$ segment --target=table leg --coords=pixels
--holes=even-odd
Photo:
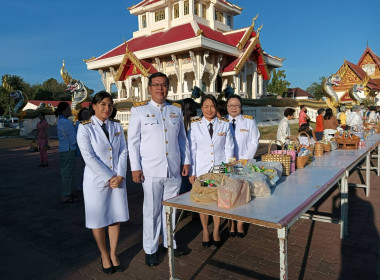
[[[341,239],[348,235],[347,228],[348,230],[348,225],[347,227],[348,221],[348,179],[349,173],[347,170],[344,175],[341,179],[341,220],[341,228],[340,237]]]
[[[370,193],[370,159],[371,155],[369,151],[366,156],[366,196],[369,197]]]
[[[280,279],[285,280],[289,279],[288,278],[288,273],[287,254],[287,231],[288,231],[286,227],[282,228],[277,230],[279,241],[280,269]]]
[[[166,219],[167,225],[167,231],[168,245],[168,249],[169,265],[170,279],[176,279],[175,276],[175,266],[174,259],[173,240],[173,235],[172,216],[173,208],[169,206],[165,206]]]
[[[376,154],[377,160],[377,176],[380,176],[380,156],[379,158],[380,152],[379,154],[380,150],[380,145],[378,145],[377,150],[377,156]]]

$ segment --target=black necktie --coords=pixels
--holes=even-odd
[[[109,134],[105,123],[103,123],[101,127],[102,127],[102,129],[104,132],[108,140],[109,140]]]
[[[236,126],[235,121],[237,120],[233,119],[232,121],[232,125],[234,132],[236,128]]]
[[[209,125],[209,130],[210,136],[212,139],[213,133],[213,125],[211,122]]]

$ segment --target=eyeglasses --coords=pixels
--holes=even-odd
[[[160,87],[164,88],[168,87],[168,85],[163,83],[161,84],[151,84],[152,87],[156,87],[156,88]]]
[[[242,106],[240,105],[227,105],[227,107],[232,108],[239,108]]]

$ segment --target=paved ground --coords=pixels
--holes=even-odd
[[[119,257],[126,270],[122,273],[118,273],[108,276],[101,272],[98,251],[90,231],[84,227],[84,213],[83,200],[70,204],[60,204],[60,179],[57,141],[50,142],[52,148],[49,152],[49,168],[38,168],[38,153],[29,152],[30,141],[19,138],[0,139],[0,258],[1,270],[0,279],[137,279],[168,279],[168,256],[160,252],[158,267],[149,268],[144,265],[144,253],[142,249],[142,202],[143,196],[141,186],[128,182],[128,197],[131,220],[122,225],[119,250]],[[378,230],[380,226],[380,179],[371,171],[371,196],[367,198],[362,189],[351,189],[349,195],[349,237],[343,240],[339,239],[339,225],[300,220],[291,228],[288,245],[289,279],[379,279],[377,275],[379,260],[379,241]],[[225,241],[220,249],[213,247],[206,249],[201,246],[201,228],[199,220],[194,220],[189,216],[180,223],[177,239],[192,251],[189,255],[176,260],[177,276],[182,279],[277,279],[279,274],[278,240],[275,231],[257,226],[246,226],[247,235],[244,239],[232,238],[227,239],[227,228],[224,222],[222,236]],[[322,204],[316,207],[318,211],[331,213],[339,217],[339,201],[337,190],[333,190]],[[360,181],[360,176],[355,172],[350,178],[351,183]],[[261,154],[266,151],[266,145],[260,149]]]

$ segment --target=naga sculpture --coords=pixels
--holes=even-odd
[[[22,127],[22,120],[26,113],[22,110],[27,104],[28,102],[28,98],[26,94],[19,90],[14,90],[8,83],[6,77],[4,77],[3,80],[2,86],[9,91],[10,91],[9,96],[13,99],[15,104],[13,110],[13,114],[17,117],[19,118],[20,127]]]
[[[323,89],[327,95],[326,102],[329,108],[330,108],[335,112],[338,105],[339,99],[337,94],[333,88],[333,86],[339,86],[341,79],[339,75],[337,74],[333,74],[335,75],[331,75],[324,80],[323,85]]]
[[[365,86],[362,84],[356,84],[349,89],[349,93],[350,97],[355,101],[358,105],[363,102],[362,101],[361,97],[358,95],[360,94],[365,90]]]
[[[78,115],[79,110],[76,110],[77,105],[83,103],[86,99],[88,95],[87,89],[86,88],[83,83],[79,80],[72,79],[72,77],[70,76],[65,68],[65,63],[63,60],[63,65],[60,72],[63,79],[67,87],[66,91],[70,91],[72,97],[71,110],[73,114],[75,119],[77,118],[77,113]]]

